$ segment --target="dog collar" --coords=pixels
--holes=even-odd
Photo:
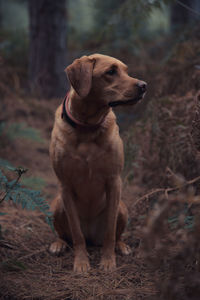
[[[104,119],[100,122],[96,124],[87,124],[80,121],[75,118],[72,115],[69,109],[69,100],[70,100],[69,96],[69,92],[68,92],[65,97],[62,105],[62,109],[61,118],[70,124],[72,127],[77,128],[93,129],[97,129],[103,123]]]

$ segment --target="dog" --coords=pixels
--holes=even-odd
[[[127,207],[121,200],[121,191],[122,181],[120,175],[122,171],[124,162],[123,144],[119,134],[119,130],[112,107],[120,105],[133,105],[143,98],[146,91],[147,83],[129,76],[127,66],[119,60],[109,56],[98,54],[93,54],[76,60],[65,69],[71,86],[70,90],[63,103],[58,108],[55,115],[55,121],[50,144],[50,155],[56,175],[60,184],[60,191],[58,195],[53,201],[51,206],[54,214],[54,226],[59,238],[52,243],[49,250],[53,254],[60,254],[65,250],[69,242],[73,242],[74,256],[74,271],[80,273],[87,272],[90,268],[86,246],[86,242],[102,246],[102,255],[99,267],[105,271],[113,271],[116,267],[115,247],[125,255],[131,252],[130,247],[123,242],[121,237],[127,223],[128,217]]]

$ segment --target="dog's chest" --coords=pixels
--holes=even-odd
[[[70,182],[75,181],[75,182],[79,181],[92,184],[92,182],[101,181],[105,181],[110,175],[119,174],[121,173],[123,162],[123,149],[121,141],[118,134],[117,134],[105,139],[105,136],[99,136],[98,139],[92,139],[92,137],[88,140],[75,136],[77,135],[72,136],[67,140],[63,143],[63,139],[54,139],[52,143],[51,150],[52,148],[51,155],[54,162],[54,168],[57,174],[61,177],[70,180]]]
[[[72,148],[71,146],[69,151],[65,152],[65,156],[62,160],[65,174],[69,176],[73,180],[78,180],[85,181],[89,180],[90,182],[94,180],[103,180],[100,178],[104,177],[105,178],[109,173],[114,172],[115,167],[115,163],[113,162],[112,147],[108,145],[99,145],[93,142],[81,142],[76,145]]]
[[[87,163],[90,163],[95,160],[99,157],[106,153],[104,151],[94,143],[79,143],[77,147],[75,153],[78,156],[79,160],[83,161]]]
[[[85,169],[91,169],[89,170],[96,169],[100,164],[100,160],[106,158],[107,151],[103,149],[96,144],[91,142],[92,143],[82,143],[78,144],[73,153],[70,154],[72,160],[71,163],[76,165],[76,170],[79,169],[85,171]]]

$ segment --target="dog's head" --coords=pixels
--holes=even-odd
[[[118,105],[133,104],[137,103],[141,99],[142,99],[146,91],[147,84],[144,82],[129,76],[127,66],[123,63],[115,58],[99,54],[94,54],[89,56],[84,56],[79,59],[77,59],[70,65],[66,69],[67,74],[70,82],[73,88],[80,98],[86,98],[95,100],[105,104],[112,107]]]

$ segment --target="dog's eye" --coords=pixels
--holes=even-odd
[[[112,75],[111,76],[117,73],[116,69],[113,68],[109,70],[105,73],[108,75]]]

